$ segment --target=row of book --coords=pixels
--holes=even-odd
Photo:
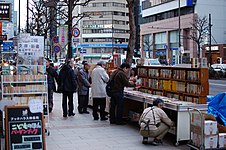
[[[34,92],[45,92],[47,91],[47,87],[44,85],[32,85],[16,86],[15,87],[8,85],[10,86],[5,86],[3,89],[5,94],[6,93],[21,93],[19,94]]]
[[[167,69],[161,69],[160,72],[160,77],[167,78],[171,78],[171,73],[172,75],[171,70]]]
[[[23,82],[30,81],[28,82],[33,81],[45,81],[47,80],[45,75],[4,75],[3,78],[3,82],[21,82],[21,81]]]
[[[196,94],[201,94],[201,85],[193,84],[189,84],[191,83],[187,84],[187,93]]]
[[[17,105],[28,105],[28,102],[33,99],[38,99],[43,100],[43,103],[47,100],[45,96],[40,96],[32,97],[28,97],[20,96],[22,97],[17,96],[13,96],[15,97],[12,97],[11,101],[12,99],[16,104]],[[9,97],[3,97],[3,100],[9,100]]]
[[[184,70],[173,70],[172,77],[175,79],[186,80],[186,71]]]
[[[159,72],[158,71],[160,70],[156,69],[148,69],[148,76],[151,77],[159,77]]]
[[[138,75],[143,76],[147,76],[147,69],[145,68],[138,68]]]
[[[186,85],[185,87],[185,82],[172,81],[172,91],[185,92],[186,92],[186,87],[185,89]]]
[[[200,81],[200,72],[198,71],[187,71],[187,80],[194,81]]]

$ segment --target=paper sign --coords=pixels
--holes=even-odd
[[[41,99],[33,99],[29,101],[28,105],[31,112],[32,113],[36,113],[43,112],[43,103]]]

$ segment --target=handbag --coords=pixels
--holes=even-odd
[[[114,79],[115,77],[119,72],[119,71],[116,73],[115,74],[109,82],[107,82],[106,89],[106,93],[108,97],[111,97],[112,95],[112,88],[114,83]]]

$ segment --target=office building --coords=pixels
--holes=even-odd
[[[96,0],[91,2],[86,6],[80,8],[81,13],[85,14],[90,17],[83,18],[80,22],[79,26],[81,33],[79,42],[81,43],[77,46],[78,54],[83,56],[85,60],[86,59],[90,60],[91,63],[93,59],[99,59],[104,56],[109,57],[114,53],[123,53],[125,48],[127,48],[129,36],[129,28],[128,23],[129,23],[127,3],[126,0]]]
[[[141,37],[143,56],[148,56],[148,53],[151,53],[150,57],[156,58],[160,58],[161,63],[166,63],[167,61],[172,64],[177,64],[181,60],[185,63],[190,63],[190,58],[194,58],[198,56],[197,49],[197,45],[194,41],[187,38],[191,33],[191,29],[196,17],[202,17],[206,16],[208,18],[210,13],[212,17],[212,43],[222,44],[226,43],[226,19],[224,15],[226,12],[225,5],[226,7],[226,1],[222,0],[180,0],[180,4],[178,0],[142,0],[142,14]],[[180,45],[183,53],[181,54],[179,50],[179,38],[180,40]],[[204,58],[205,53],[201,50],[200,55]],[[179,34],[179,17],[180,19],[180,37]],[[208,37],[206,42],[208,43]],[[208,36],[208,30],[207,33]]]

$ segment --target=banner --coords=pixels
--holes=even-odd
[[[65,47],[67,45],[68,41],[68,36],[67,38],[68,34],[68,27],[66,26],[60,26],[59,29],[59,43],[61,47]]]

